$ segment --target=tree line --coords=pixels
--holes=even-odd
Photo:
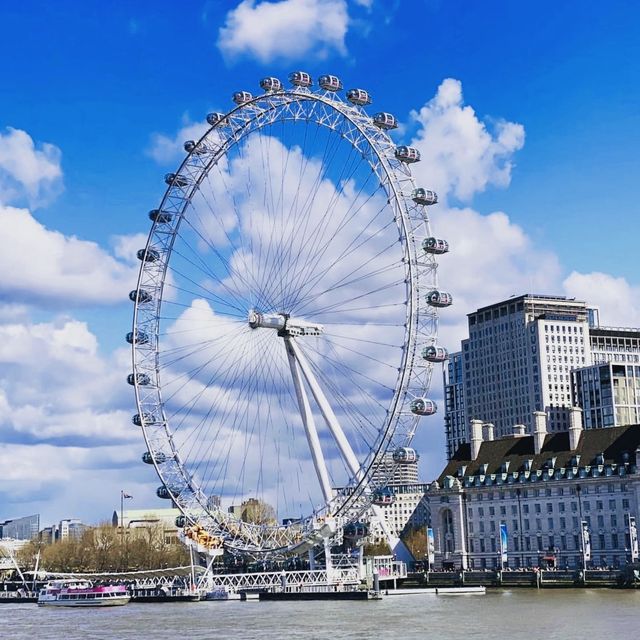
[[[109,524],[102,524],[95,527],[89,527],[76,537],[50,543],[35,539],[31,541],[17,553],[18,563],[26,570],[34,569],[39,552],[39,570],[64,573],[73,572],[91,573],[132,571],[182,566],[190,563],[189,549],[175,537],[167,539],[164,529],[161,525],[127,529],[116,528]]]

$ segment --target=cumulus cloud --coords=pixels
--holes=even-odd
[[[39,207],[48,203],[58,195],[62,189],[61,153],[59,148],[49,143],[35,144],[30,135],[23,130],[7,127],[4,133],[0,132],[0,204],[27,202],[32,207]]]
[[[461,81],[449,77],[441,83],[434,98],[430,100],[418,111],[412,111],[412,119],[419,128],[411,144],[420,150],[422,159],[414,172],[425,180],[424,184],[436,190],[443,201],[450,196],[466,201],[489,186],[507,187],[510,181],[513,164],[513,154],[523,147],[525,137],[524,126],[503,120],[497,120],[492,132],[488,130],[487,125],[478,118],[473,108],[464,104]]]
[[[349,18],[346,0],[280,0],[275,2],[248,0],[243,0],[237,7],[227,13],[225,24],[219,29],[218,47],[226,59],[232,60],[243,56],[252,57],[264,64],[277,60],[291,61],[311,55],[323,59],[333,52],[346,55],[345,39],[349,25]]]
[[[124,301],[128,292],[135,284],[138,266],[115,258],[95,243],[70,236],[47,228],[34,218],[28,210],[0,205],[0,223],[4,229],[3,249],[0,253],[0,294],[4,299],[13,303],[50,307],[112,304]],[[124,240],[120,239],[117,246],[123,246]]]
[[[640,286],[630,284],[625,278],[599,272],[585,274],[574,271],[563,281],[563,288],[567,295],[586,301],[592,305],[598,306],[600,310],[600,320],[602,325],[636,327],[640,327]]]
[[[89,522],[98,522],[109,518],[123,486],[145,506],[152,504],[158,481],[152,468],[141,463],[140,457],[145,447],[140,431],[131,421],[135,406],[132,389],[124,380],[130,369],[130,351],[125,348],[103,355],[100,350],[98,338],[84,322],[68,317],[56,317],[47,321],[34,321],[22,310],[19,314],[0,316],[0,466],[3,470],[3,481],[0,490],[1,518],[40,512],[42,526],[66,517],[79,517]]]

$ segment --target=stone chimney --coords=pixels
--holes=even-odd
[[[477,460],[479,452],[482,442],[482,433],[483,421],[474,419],[470,421],[470,432],[471,436],[470,440],[471,448],[471,460]]]
[[[574,406],[570,408],[569,446],[571,451],[575,451],[577,448],[583,428],[582,419],[582,408]]]
[[[526,426],[522,424],[517,424],[513,426],[513,437],[524,437],[526,434]]]
[[[534,447],[534,451],[536,455],[541,452],[547,432],[547,416],[545,412],[541,411],[536,411],[533,413],[534,419],[534,427],[533,431]]]
[[[487,430],[486,431],[485,441],[493,441],[495,438],[495,428],[493,423],[485,423],[483,426],[483,430]]]

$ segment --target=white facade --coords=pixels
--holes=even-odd
[[[572,436],[566,433],[546,434],[537,450],[534,436],[513,437],[482,443],[474,460],[471,455],[463,455],[449,462],[438,481],[431,484],[428,494],[436,550],[435,567],[440,568],[490,569],[502,567],[500,524],[505,523],[507,532],[506,564],[511,568],[552,565],[561,568],[620,567],[633,560],[637,561],[638,549],[632,549],[629,523],[640,515],[640,424],[626,427],[614,427],[615,431],[576,429]],[[586,526],[590,554],[586,553],[582,535]]]
[[[590,338],[592,357],[592,363],[597,364],[610,362],[633,363],[640,363],[640,329],[629,328],[595,327],[590,330]]]
[[[573,369],[584,366],[591,362],[588,324],[583,320],[575,320],[537,319],[530,327],[531,332],[536,334],[536,339],[531,348],[537,348],[539,376],[539,389],[533,391],[536,396],[540,395],[540,401],[535,410],[544,410],[547,414],[550,431],[566,431],[569,427],[569,410],[572,405],[572,382],[571,373]]]
[[[403,531],[414,528],[421,528],[426,529],[429,523],[429,508],[426,496],[428,485],[419,483],[413,484],[389,485],[394,495],[394,500],[391,505],[380,506],[388,526],[393,535],[400,536]],[[386,539],[380,527],[373,525],[370,535],[371,541],[377,543]]]
[[[574,404],[572,372],[593,363],[610,362],[640,363],[640,329],[622,329],[597,326],[599,313],[584,302],[557,296],[522,295],[482,308],[468,315],[469,338],[462,342],[462,366],[451,366],[458,354],[452,354],[452,360],[444,375],[447,458],[451,457],[461,442],[469,442],[469,421],[475,418],[494,425],[497,438],[510,434],[513,424],[522,424],[531,432],[531,416],[534,411],[544,411],[548,417],[549,431],[556,432],[567,430],[569,423],[569,408]]]
[[[416,484],[418,481],[418,461],[410,462],[396,463],[393,459],[393,453],[385,453],[372,476],[372,484],[384,483],[392,485],[401,484]]]
[[[589,429],[634,424],[640,424],[640,365],[634,365],[621,362],[609,362],[579,369],[573,372],[575,403],[583,409],[585,428]]]
[[[539,409],[548,413],[550,431],[565,429],[567,417],[564,408],[571,406],[571,369],[591,362],[588,341],[588,313],[586,303],[563,297],[524,295],[480,309],[468,315],[469,339],[463,342],[463,373],[467,420],[478,419],[494,424],[497,438],[509,434],[514,424],[523,424],[531,428],[531,414]]]

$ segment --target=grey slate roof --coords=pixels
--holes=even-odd
[[[540,454],[535,455],[533,436],[503,438],[492,441],[484,441],[481,445],[478,457],[475,461],[470,461],[470,444],[462,443],[437,480],[441,484],[445,476],[458,476],[460,466],[466,466],[464,477],[481,474],[481,465],[487,464],[485,474],[501,474],[503,462],[509,461],[509,472],[524,471],[527,460],[532,460],[531,471],[543,470],[549,458],[556,458],[555,468],[570,467],[573,456],[580,456],[578,466],[595,465],[598,454],[603,454],[605,465],[625,463],[625,453],[630,463],[635,464],[635,452],[640,446],[640,425],[625,426],[597,429],[583,430],[577,448],[573,451],[569,449],[569,432],[547,434]]]

